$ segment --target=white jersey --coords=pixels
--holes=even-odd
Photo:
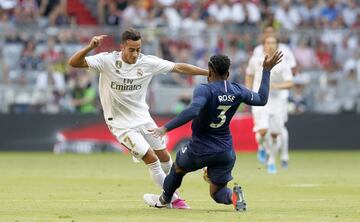
[[[289,65],[291,69],[295,68],[296,66],[296,60],[294,55],[290,48],[285,44],[281,43],[279,43],[278,50],[282,52],[283,54],[283,59],[282,57],[283,62],[284,62]],[[253,56],[264,57],[264,49],[262,44],[261,44],[257,46],[256,46],[253,52]],[[286,101],[289,96],[290,95],[289,90],[282,90],[282,94],[284,94],[284,99],[285,97]]]
[[[291,69],[295,67],[296,67],[296,60],[294,55],[290,48],[285,44],[281,43],[279,43],[278,50],[282,52],[283,54],[283,61],[290,66]],[[256,46],[253,52],[253,56],[263,57],[264,55],[264,49],[262,44]]]
[[[252,56],[249,61],[249,64],[246,70],[247,75],[254,75],[253,81],[253,85],[252,90],[257,92],[261,83],[264,57]],[[274,66],[271,72],[270,84],[283,82],[288,81],[293,81],[293,77],[290,66],[283,61],[278,64]],[[284,90],[270,89],[268,102],[266,106],[270,113],[279,112],[284,108],[283,101],[287,99],[287,95],[283,93]],[[252,107],[255,108],[257,107]]]
[[[173,70],[175,63],[161,59],[155,56],[146,55],[140,54],[135,64],[128,64],[123,61],[121,57],[121,52],[114,51],[110,53],[106,52],[91,56],[87,56],[85,59],[89,67],[100,73],[99,82],[99,90],[100,98],[103,109],[105,120],[108,125],[121,129],[129,129],[137,127],[147,123],[153,121],[150,115],[148,106],[146,102],[146,95],[149,83],[154,75],[161,74],[165,74]]]

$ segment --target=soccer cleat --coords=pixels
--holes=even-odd
[[[152,194],[144,194],[143,199],[145,203],[151,207],[160,208],[172,208],[172,207],[171,203],[167,204],[165,204],[161,203],[160,199],[160,195]]]
[[[210,184],[210,180],[208,176],[207,167],[203,167],[205,168],[202,168],[203,172],[203,178],[206,182]]]
[[[285,169],[289,168],[288,167],[288,161],[282,160],[281,163],[281,167]]]
[[[244,199],[244,195],[240,186],[236,184],[235,185],[233,189],[232,197],[232,201],[233,203],[235,211],[246,211],[246,203]]]
[[[275,164],[268,164],[267,169],[268,173],[271,174],[276,174],[277,172],[277,170]]]
[[[263,148],[259,148],[257,154],[258,161],[263,164],[267,163],[266,162],[267,157],[266,150]]]
[[[190,209],[190,207],[185,201],[185,200],[179,198],[177,199],[172,202],[171,203],[172,208],[175,209]]]

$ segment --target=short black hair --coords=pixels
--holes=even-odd
[[[219,54],[217,55],[212,55],[208,63],[209,67],[216,73],[221,76],[225,76],[229,71],[229,70],[231,63],[231,62],[228,56]]]
[[[132,28],[125,30],[122,34],[122,43],[124,43],[128,40],[130,40],[137,41],[141,39],[141,33],[138,31],[134,29],[130,29]]]

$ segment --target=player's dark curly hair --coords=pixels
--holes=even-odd
[[[229,71],[229,70],[231,63],[231,62],[228,56],[219,54],[217,55],[212,55],[208,63],[209,68],[210,68],[219,75],[221,76],[225,76]]]
[[[129,29],[125,30],[122,34],[122,39],[121,39],[124,44],[127,40],[130,40],[137,41],[141,39],[141,33],[138,31],[134,29]]]

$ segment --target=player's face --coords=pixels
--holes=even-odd
[[[123,44],[121,45],[122,57],[123,61],[129,64],[133,64],[136,63],[141,51],[141,39],[137,41],[129,40],[128,40]]]
[[[276,38],[272,37],[267,37],[264,42],[264,48],[265,54],[269,55],[270,56],[274,54],[277,49],[278,46]]]

